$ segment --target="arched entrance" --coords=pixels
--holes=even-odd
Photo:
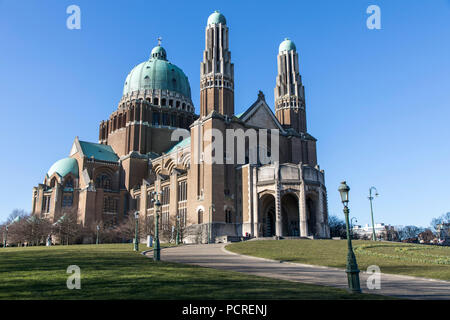
[[[275,212],[276,214],[275,205],[275,197],[271,194],[266,194],[261,197],[260,202],[260,220],[262,228],[261,232],[263,237],[271,237],[276,235],[276,223]]]
[[[316,228],[316,224],[317,218],[316,220],[317,212],[317,205],[318,197],[314,194],[308,194],[306,197],[306,213],[308,224],[308,235],[316,235],[317,231]]]
[[[288,193],[281,197],[281,210],[282,212],[281,216],[282,232],[281,236],[299,236],[299,212],[298,199],[296,195],[291,193]]]

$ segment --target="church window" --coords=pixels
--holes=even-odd
[[[106,174],[99,174],[101,175],[97,176],[96,183],[96,188],[102,188],[108,190],[112,189],[111,188],[111,178]]]
[[[169,101],[169,106],[172,107],[173,107],[173,101],[171,98]]]
[[[50,187],[52,187],[52,188],[56,186],[57,181],[55,177],[53,178],[52,178],[50,183]]]
[[[161,200],[161,204],[164,205],[168,205],[170,202],[170,190],[169,186],[167,186],[162,188]]]
[[[159,112],[153,112],[152,120],[152,124],[155,125],[159,125],[160,123],[160,116]]]
[[[45,196],[43,197],[42,208],[42,212],[47,213],[50,211],[50,202],[51,196]]]
[[[182,105],[182,110],[185,110],[186,104],[184,102]]]
[[[176,108],[179,108],[180,106],[180,101],[176,101]]]
[[[147,195],[147,209],[152,209],[154,205],[153,200],[152,202],[153,198],[152,191],[150,191]]]
[[[187,181],[182,181],[178,183],[178,201],[186,201],[187,199]]]
[[[117,206],[118,200],[114,198],[108,196],[104,198],[103,208],[103,212],[106,213],[117,213]]]
[[[158,98],[154,98],[153,103],[155,105],[159,105],[159,101]]]
[[[179,126],[180,128],[184,128],[185,127],[184,123],[184,119],[181,115],[179,118]]]
[[[198,212],[198,224],[202,224],[203,222],[203,210],[200,209]]]
[[[177,115],[173,114],[171,116],[171,124],[169,124],[173,127],[176,127],[176,116]]]
[[[226,218],[225,216],[226,220],[226,223],[232,223],[232,211],[228,209],[225,212]]]
[[[164,106],[166,106],[166,100],[164,97],[161,101],[161,105]]]
[[[68,177],[65,182],[65,188],[73,188],[74,184],[73,183],[73,179],[70,177]]]
[[[167,113],[163,113],[162,116],[162,124],[168,126],[169,124],[169,117]]]
[[[73,195],[71,194],[64,194],[63,196],[62,207],[71,207],[73,204]]]

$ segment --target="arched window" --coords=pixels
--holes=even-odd
[[[51,179],[50,183],[50,187],[52,188],[56,186],[57,181],[56,177],[55,177]]]
[[[74,186],[73,179],[70,177],[68,177],[65,182],[65,183],[64,187],[67,188],[73,188]]]

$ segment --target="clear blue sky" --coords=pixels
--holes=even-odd
[[[182,68],[189,78],[197,113],[199,109],[199,68],[204,46],[204,30],[207,18],[213,10],[219,10],[226,16],[230,31],[230,44],[235,70],[235,97],[236,113],[242,112],[253,103],[259,90],[263,90],[269,103],[273,108],[273,91],[275,84],[277,47],[284,37],[289,37],[296,43],[306,95],[308,130],[318,141],[318,161],[325,171],[330,214],[343,216],[337,188],[341,179],[346,179],[351,188],[351,213],[362,224],[369,223],[370,211],[367,198],[369,186],[375,185],[381,194],[374,204],[376,222],[428,226],[431,219],[450,210],[450,0],[411,1],[362,1],[356,0],[334,1],[128,1],[61,0],[35,1],[0,0],[0,104],[1,108],[0,143],[1,157],[0,222],[15,208],[31,209],[32,187],[43,181],[46,172],[53,162],[68,155],[74,137],[95,142],[98,138],[98,124],[117,107],[127,73],[137,64],[147,59],[158,36],[162,36],[169,60]],[[372,4],[380,5],[382,30],[367,30],[366,25],[366,8]],[[71,3],[81,7],[81,30],[67,30],[66,25],[66,9]]]

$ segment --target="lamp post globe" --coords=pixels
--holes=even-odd
[[[347,241],[348,249],[346,270],[348,281],[348,285],[351,292],[356,293],[361,293],[359,275],[360,270],[358,268],[356,258],[353,251],[351,237],[350,238],[349,215],[349,210],[348,208],[350,187],[349,187],[344,180],[340,185],[338,189],[340,193],[342,202],[344,206],[344,212],[346,224]]]
[[[139,211],[136,211],[134,215],[135,219],[135,232],[134,247],[134,251],[139,251],[139,233],[138,235],[139,227]]]

